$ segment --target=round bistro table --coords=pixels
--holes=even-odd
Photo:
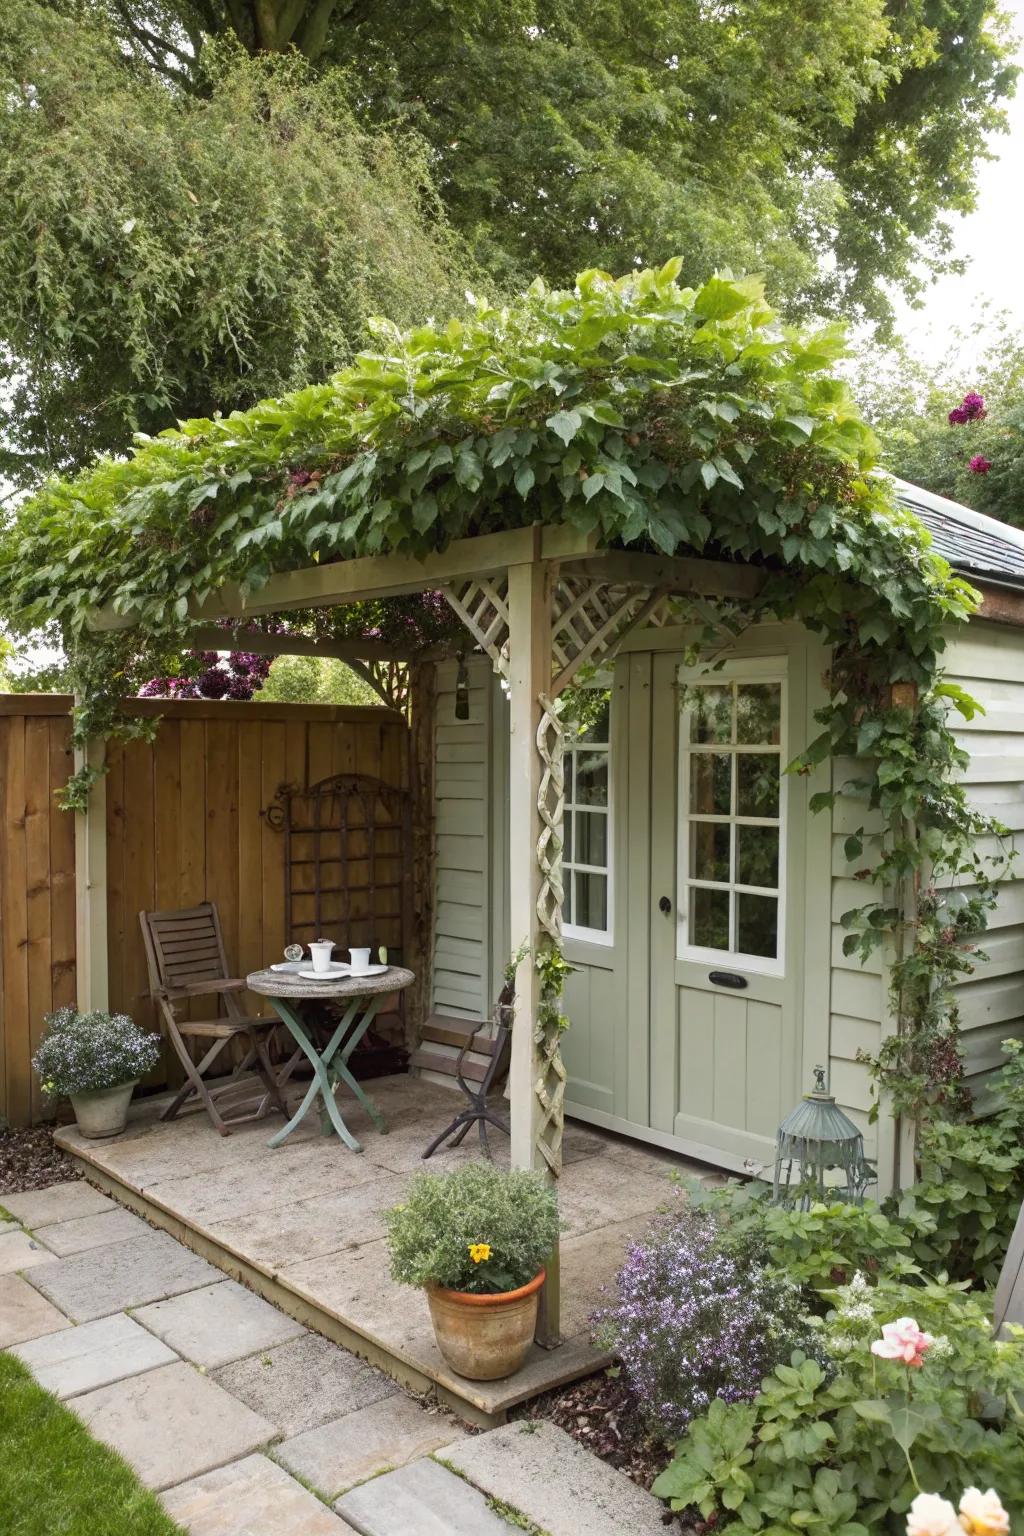
[[[347,1067],[348,1060],[374,1018],[383,997],[411,986],[416,976],[405,968],[391,966],[379,975],[329,977],[320,982],[301,976],[296,972],[264,969],[249,974],[246,979],[248,990],[268,998],[283,1023],[312,1066],[315,1075],[300,1105],[288,1123],[269,1140],[269,1147],[278,1147],[296,1128],[321,1096],[323,1133],[330,1134],[327,1119],[340,1139],[354,1152],[362,1152],[362,1146],[346,1126],[334,1095],[339,1082],[347,1085],[383,1134],[387,1129],[382,1116]],[[318,1052],[312,1031],[304,1015],[304,1004],[329,1001],[348,1003],[324,1050]]]

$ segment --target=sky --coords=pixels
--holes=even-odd
[[[950,326],[968,324],[986,299],[998,309],[1006,309],[1024,329],[1024,106],[1024,75],[1008,108],[1009,133],[993,136],[990,147],[997,158],[982,163],[979,173],[977,206],[972,213],[955,221],[957,254],[970,260],[965,275],[942,278],[928,292],[922,309],[911,309],[904,301],[897,304],[898,326],[919,356],[939,363],[948,351]],[[1004,10],[1011,16],[1017,39],[1024,39],[1024,0],[1004,0]],[[1024,68],[1024,42],[1018,42],[1018,61]]]

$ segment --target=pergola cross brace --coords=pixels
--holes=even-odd
[[[555,700],[585,664],[598,666],[610,659],[630,632],[645,625],[659,626],[667,620],[669,588],[611,583],[597,575],[561,572],[555,565],[550,616],[550,647],[553,671],[548,695]],[[479,578],[442,588],[445,599],[506,681],[509,675],[510,620],[507,577]]]

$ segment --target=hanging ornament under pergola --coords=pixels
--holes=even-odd
[[[865,1156],[863,1135],[851,1119],[837,1106],[835,1098],[828,1091],[824,1067],[814,1068],[815,1087],[783,1121],[777,1135],[773,1203],[808,1210],[812,1204],[836,1201],[862,1205],[866,1187],[876,1179],[875,1169]]]

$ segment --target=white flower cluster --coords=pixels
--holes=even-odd
[[[134,1081],[144,1076],[158,1064],[161,1050],[160,1036],[141,1031],[129,1016],[95,1011],[83,1013],[68,1005],[46,1017],[46,1032],[32,1061],[47,1096],[57,1098],[77,1093],[97,1091]]]

